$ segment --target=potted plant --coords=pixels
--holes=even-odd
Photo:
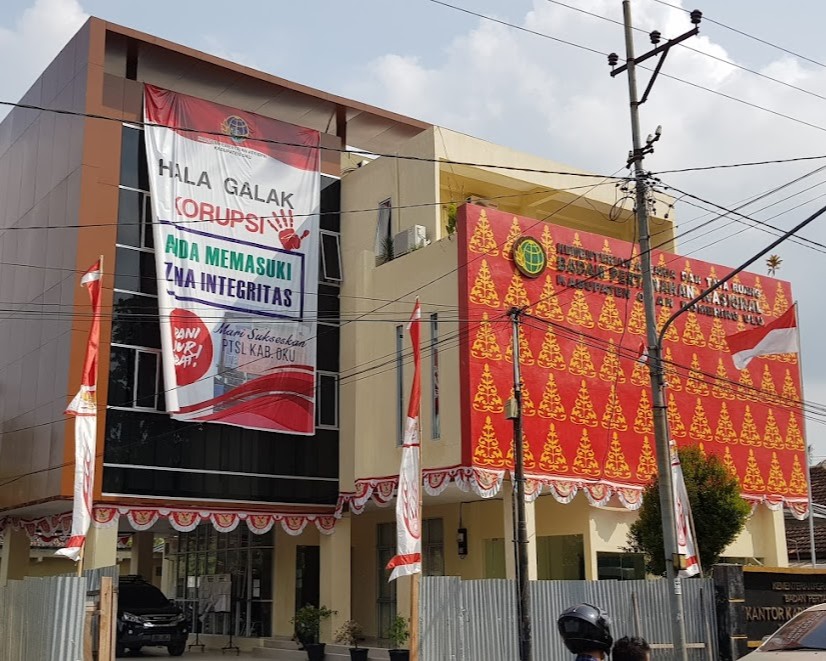
[[[325,643],[319,643],[320,627],[321,621],[327,619],[336,613],[324,606],[318,607],[308,604],[298,610],[292,620],[295,628],[295,637],[306,652],[310,661],[323,661],[325,654]]]
[[[388,637],[392,642],[393,648],[389,650],[389,657],[391,661],[409,661],[409,650],[403,647],[409,638],[408,620],[401,616],[396,616],[391,623],[388,633]]]
[[[368,648],[359,648],[358,644],[359,640],[363,639],[363,631],[360,625],[354,620],[348,620],[342,624],[340,628],[336,631],[334,639],[336,643],[343,644],[349,646],[351,661],[367,661],[368,653]]]

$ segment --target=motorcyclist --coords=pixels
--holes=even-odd
[[[575,661],[605,661],[612,648],[613,640],[611,633],[611,623],[607,613],[595,606],[588,604],[579,604],[564,611],[558,619],[557,625],[560,634],[568,650],[577,655]]]

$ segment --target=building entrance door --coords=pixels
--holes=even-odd
[[[295,604],[297,610],[309,604],[320,607],[320,579],[319,546],[298,546],[296,550],[296,595]]]

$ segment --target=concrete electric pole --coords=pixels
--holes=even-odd
[[[648,214],[648,184],[643,162],[645,155],[653,151],[653,144],[660,138],[659,126],[654,136],[648,138],[643,146],[640,132],[639,107],[646,101],[670,47],[698,34],[701,14],[697,9],[690,14],[695,27],[681,36],[658,46],[661,36],[659,32],[652,32],[650,36],[655,48],[639,57],[635,58],[630,0],[623,0],[623,8],[626,54],[626,64],[612,69],[612,77],[627,70],[633,147],[629,157],[629,165],[633,164],[635,177],[636,206],[648,350],[648,360],[652,391],[655,442],[657,458],[664,547],[666,557],[667,579],[671,584],[670,605],[672,620],[672,635],[676,661],[688,661],[686,642],[682,585],[675,566],[678,562],[673,484],[672,480],[670,438],[664,389],[664,374],[661,359],[661,348],[657,329]],[[636,64],[660,54],[660,58],[641,99],[637,95]],[[618,56],[613,52],[609,57],[609,63],[613,68],[618,62]]]

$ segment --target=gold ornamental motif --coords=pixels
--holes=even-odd
[[[470,251],[479,254],[486,254],[494,257],[498,255],[497,245],[485,210],[483,208],[480,212],[479,219],[469,242],[468,247]]]
[[[549,371],[547,382],[543,392],[543,396],[538,409],[538,413],[539,417],[562,421],[566,420],[567,416],[555,381],[554,373]]]
[[[713,440],[713,433],[700,398],[697,398],[691,424],[689,430],[689,437],[698,441],[709,441]]]
[[[475,304],[487,306],[496,309],[500,308],[500,300],[486,259],[482,258],[479,271],[475,279],[474,284],[469,295],[469,300]]]
[[[486,416],[484,424],[474,452],[474,464],[481,466],[495,467],[499,468],[504,467],[504,459],[490,416]]]
[[[714,441],[725,444],[736,444],[738,439],[736,431],[728,410],[725,400],[721,405],[721,409],[716,430],[714,436]]]
[[[668,404],[667,413],[670,426],[671,435],[676,438],[681,438],[686,436],[687,432],[681,416],[674,396],[670,393],[668,397]]]
[[[476,393],[472,405],[473,409],[481,412],[500,413],[505,409],[501,398],[498,393],[494,379],[489,365],[486,362],[483,367],[483,371],[479,382],[477,386]]]
[[[494,361],[500,361],[503,356],[494,331],[488,317],[488,313],[484,312],[473,343],[471,349],[471,355],[476,358]]]
[[[615,385],[611,384],[607,404],[601,422],[601,426],[606,429],[621,431],[626,431],[628,426],[620,404]]]
[[[565,316],[560,304],[553,282],[551,275],[546,275],[545,282],[539,298],[534,307],[534,314],[539,317],[547,320],[561,322],[565,320]]]
[[[582,475],[590,477],[599,477],[600,473],[600,467],[596,460],[594,451],[590,441],[589,434],[587,429],[583,429],[582,434],[573,465],[573,472]]]
[[[567,366],[555,333],[552,326],[548,325],[546,329],[541,348],[537,360],[537,365],[544,368],[549,368],[561,371],[567,370]]]
[[[610,442],[608,455],[605,462],[604,472],[607,477],[619,479],[627,479],[631,477],[631,470],[624,455],[620,441],[617,432],[613,432],[611,444]]]
[[[570,414],[570,418],[571,422],[589,427],[596,427],[598,423],[597,418],[590,396],[586,381],[582,380],[573,409]]]
[[[765,483],[759,469],[754,453],[753,449],[749,449],[748,459],[745,473],[742,484],[744,489],[755,492],[765,492]]]
[[[656,459],[651,446],[648,435],[647,434],[644,438],[636,474],[637,479],[646,483],[657,473]]]
[[[770,470],[766,486],[767,490],[770,494],[784,494],[788,491],[788,486],[784,477],[782,471],[776,452],[772,452],[772,458],[770,466]]]
[[[546,472],[554,474],[568,472],[568,463],[561,446],[554,424],[550,422],[548,431],[539,463],[540,468]]]

